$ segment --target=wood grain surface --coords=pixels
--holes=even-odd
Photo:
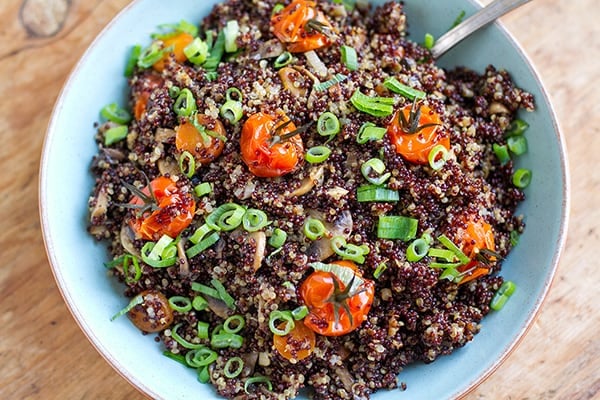
[[[38,167],[45,131],[55,100],[72,67],[104,25],[127,4],[128,0],[2,0],[0,6],[0,231],[0,399],[143,399],[141,395],[112,369],[88,342],[66,307],[53,278],[45,253],[38,214]],[[504,23],[522,45],[537,67],[554,103],[567,143],[572,181],[572,204],[568,241],[551,291],[536,322],[519,346],[494,374],[467,396],[467,400],[484,399],[577,399],[600,399],[600,270],[597,253],[600,242],[600,175],[598,168],[600,144],[600,3],[596,0],[536,0],[503,18]]]

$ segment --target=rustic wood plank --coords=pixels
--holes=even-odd
[[[140,399],[145,398],[116,373],[89,344],[66,308],[51,274],[41,238],[37,207],[37,177],[44,132],[56,97],[70,70],[97,33],[129,0],[4,0],[0,6],[0,77],[0,139],[0,249],[3,263],[0,267],[0,291],[2,298],[0,341],[0,399]],[[595,262],[599,239],[600,205],[600,179],[596,163],[600,142],[600,91],[596,88],[600,78],[600,26],[596,23],[600,14],[596,0],[537,0],[502,19],[533,60],[553,99],[568,144],[572,179],[572,208],[568,242],[553,287],[537,321],[519,346],[494,374],[467,396],[467,400],[494,399],[600,399],[600,342],[597,333],[600,322],[597,299],[600,271]],[[25,2],[27,7],[55,7],[54,20],[46,15],[21,17]],[[45,19],[46,25],[33,23]]]

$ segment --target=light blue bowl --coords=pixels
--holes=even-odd
[[[105,246],[94,242],[86,232],[87,200],[94,182],[89,170],[90,162],[97,149],[93,140],[98,112],[103,105],[125,98],[126,82],[121,73],[131,45],[148,42],[148,36],[159,24],[181,20],[200,21],[217,1],[177,0],[137,0],[123,10],[95,40],[71,74],[56,104],[48,129],[42,156],[40,175],[40,213],[47,252],[57,283],[73,315],[92,344],[121,375],[145,394],[157,399],[209,399],[217,397],[211,386],[198,383],[194,372],[166,359],[160,346],[149,336],[144,336],[125,318],[110,322],[109,317],[124,306],[123,288],[107,277],[103,264],[107,257]],[[517,85],[532,93],[536,98],[537,111],[521,116],[531,124],[527,134],[530,151],[518,159],[518,166],[533,169],[533,181],[526,191],[527,199],[518,211],[526,217],[527,228],[519,244],[504,263],[503,276],[517,283],[518,289],[501,312],[492,313],[484,319],[482,331],[465,347],[428,365],[412,365],[400,374],[400,380],[408,384],[407,391],[380,391],[373,399],[447,399],[460,397],[477,385],[503,361],[532,323],[550,286],[564,244],[568,217],[569,187],[565,146],[550,103],[538,76],[523,52],[501,25],[495,24],[481,30],[443,57],[440,63],[446,67],[464,65],[480,72],[489,64],[509,70]],[[405,0],[412,39],[419,42],[427,31],[438,37],[449,27],[462,9],[469,15],[480,6],[469,0]]]

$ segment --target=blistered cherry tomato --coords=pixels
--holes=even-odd
[[[420,115],[417,127],[424,127],[421,129],[417,128],[417,132],[410,132],[410,127],[405,125],[402,121],[399,114],[402,113],[405,121],[410,121],[413,108],[411,103],[400,110],[396,112],[387,127],[388,136],[398,153],[405,159],[410,162],[417,164],[427,164],[430,151],[438,144],[443,145],[448,151],[450,147],[450,141],[448,136],[443,136],[440,129],[441,121],[439,115],[429,107],[424,105],[420,105]]]
[[[131,199],[130,204],[142,207],[147,206],[149,201],[155,202],[154,206],[140,215],[136,209],[132,210],[133,215],[129,222],[136,235],[146,240],[157,240],[163,235],[167,235],[174,238],[181,232],[191,224],[195,210],[195,202],[191,194],[182,192],[173,180],[164,176],[160,176],[150,182],[150,186],[154,195],[153,199],[148,188],[142,190],[146,198],[145,200],[136,195]]]
[[[225,144],[222,138],[225,138],[226,134],[224,126],[218,119],[214,119],[204,114],[198,114],[196,118],[197,124],[205,130],[201,133],[194,124],[186,118],[175,128],[176,134],[176,148],[180,151],[187,151],[192,154],[197,162],[203,165],[210,163],[218,157],[222,152]]]
[[[169,327],[173,321],[173,312],[165,295],[157,290],[146,290],[137,295],[142,297],[142,302],[131,309],[128,313],[128,317],[136,327],[142,331],[151,333],[161,331]]]
[[[278,177],[289,173],[295,170],[303,156],[303,143],[300,135],[287,136],[296,130],[295,125],[285,116],[279,118],[260,112],[250,116],[243,125],[240,142],[242,159],[254,175],[261,177]]]
[[[304,303],[309,308],[309,314],[304,320],[304,324],[309,328],[319,334],[327,336],[339,336],[351,332],[360,326],[367,317],[373,301],[375,286],[373,281],[363,278],[354,263],[350,261],[335,261],[343,268],[350,268],[357,277],[362,279],[363,283],[349,293],[349,289],[333,272],[314,271],[305,279],[301,285],[299,293]]]
[[[273,15],[271,22],[275,36],[282,42],[287,45],[288,52],[304,52],[321,48],[330,44],[331,42],[325,31],[331,31],[331,25],[320,11],[317,11],[315,2],[306,0],[294,0],[280,12]]]
[[[273,338],[274,346],[281,356],[289,360],[294,360],[299,361],[304,359],[311,355],[314,350],[316,341],[315,332],[307,327],[305,325],[302,321],[295,321],[295,326],[288,334],[281,336],[275,334]],[[279,327],[283,329],[285,322]]]
[[[161,72],[165,69],[166,62],[172,53],[174,58],[177,62],[182,63],[187,60],[184,50],[195,38],[190,34],[185,32],[180,32],[161,40],[163,43],[163,48],[167,48],[172,47],[172,51],[164,53],[163,57],[152,66],[156,71]]]
[[[456,242],[465,254],[471,258],[471,262],[458,268],[458,271],[464,274],[458,284],[463,284],[485,275],[489,274],[490,268],[485,261],[489,262],[495,260],[495,256],[490,256],[479,258],[478,255],[481,251],[486,249],[491,251],[495,251],[495,244],[494,233],[491,225],[486,222],[481,218],[471,218],[467,223],[465,228],[458,228]]]

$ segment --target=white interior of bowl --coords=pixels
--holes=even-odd
[[[47,251],[58,285],[73,315],[92,343],[116,370],[148,396],[159,399],[215,398],[216,394],[210,386],[197,383],[195,372],[165,358],[160,345],[154,342],[153,336],[144,336],[125,318],[109,321],[110,317],[126,304],[122,287],[107,277],[102,263],[108,258],[105,246],[94,242],[86,232],[87,220],[86,201],[94,182],[88,168],[96,149],[93,139],[98,112],[103,105],[116,101],[125,103],[126,82],[123,76],[123,67],[131,45],[148,42],[148,36],[159,24],[176,22],[182,19],[197,22],[209,12],[215,1],[178,0],[167,3],[161,0],[137,0],[125,9],[97,38],[74,70],[57,101],[44,146],[40,174],[40,210]],[[400,380],[407,383],[408,391],[380,391],[373,399],[437,399],[454,398],[466,392],[496,367],[523,334],[532,321],[550,284],[564,242],[568,207],[568,182],[564,143],[558,132],[554,114],[537,75],[515,43],[501,27],[495,24],[480,31],[446,55],[440,63],[446,67],[465,65],[481,72],[490,63],[510,71],[518,85],[535,94],[538,110],[521,115],[531,124],[527,134],[530,151],[518,159],[518,166],[533,169],[533,182],[526,190],[527,200],[518,211],[525,215],[527,228],[518,245],[505,262],[503,276],[517,283],[518,289],[502,311],[489,315],[483,322],[483,329],[471,344],[428,365],[412,365],[400,374]],[[406,0],[412,39],[419,41],[426,31],[438,36],[448,28],[462,9],[471,14],[476,7],[470,0]]]

